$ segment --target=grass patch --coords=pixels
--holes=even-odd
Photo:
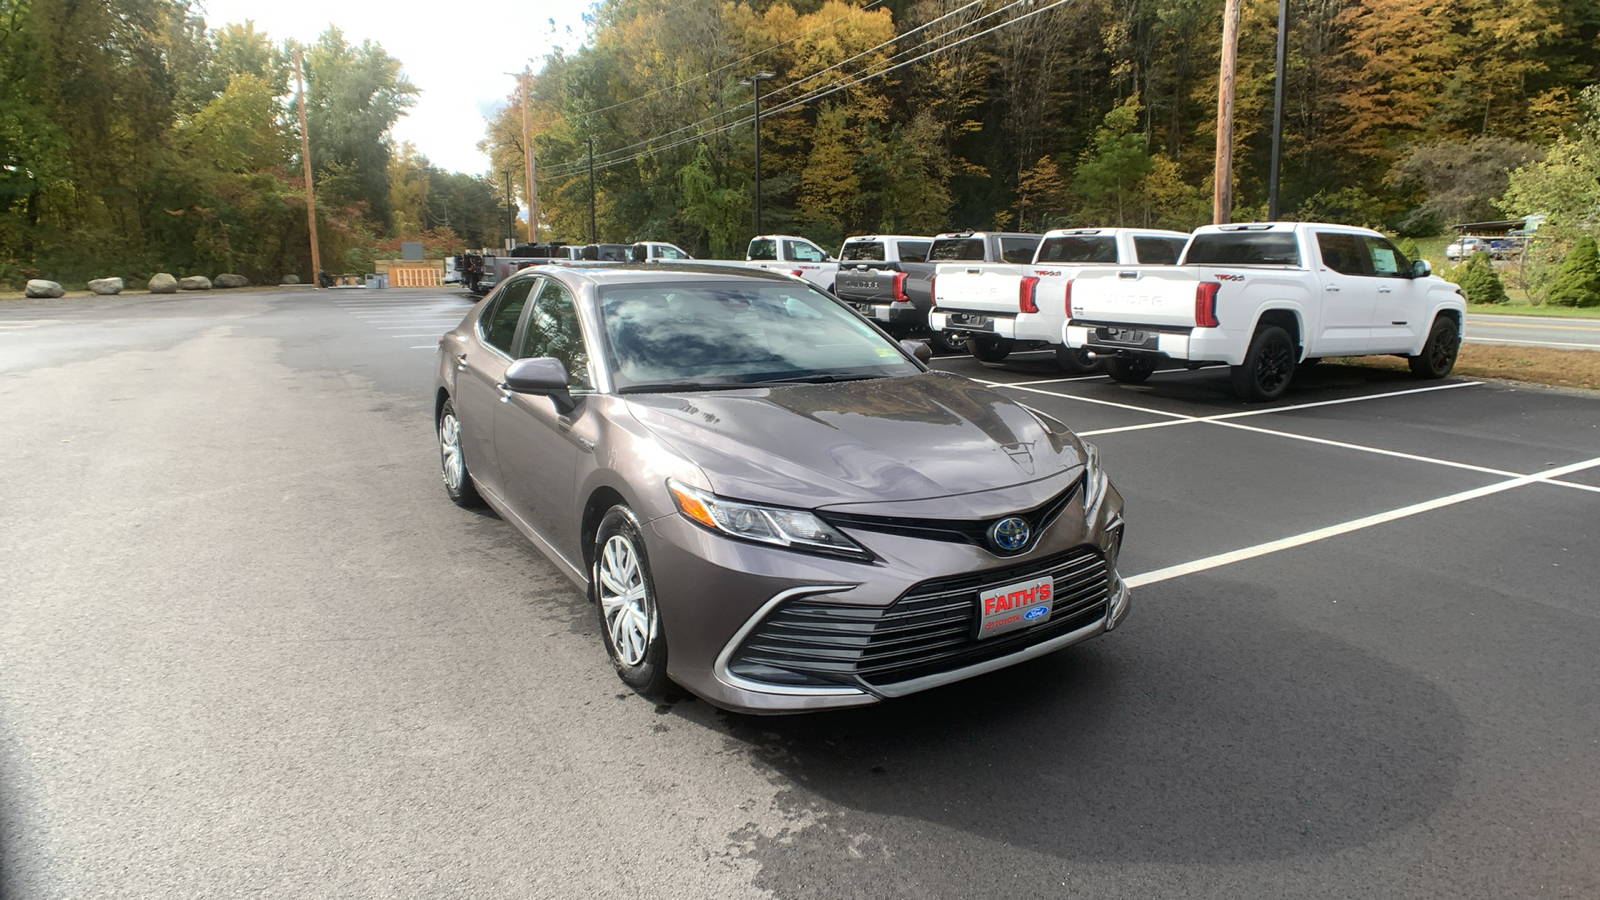
[[[1530,304],[1513,300],[1505,304],[1468,304],[1468,311],[1477,314],[1523,315],[1562,318],[1600,319],[1600,307],[1572,307]],[[1514,292],[1507,288],[1514,298],[1519,292]]]
[[[1600,390],[1600,351],[1472,344],[1462,344],[1453,375],[1472,378],[1496,378],[1568,388]],[[1406,370],[1408,365],[1404,359],[1388,356],[1332,358],[1329,362],[1389,369]]]

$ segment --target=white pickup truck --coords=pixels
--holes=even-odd
[[[1068,317],[1065,301],[1067,286],[1077,271],[1085,266],[1125,264],[1176,264],[1190,235],[1175,231],[1117,228],[1054,229],[1044,235],[1029,263],[939,263],[936,273],[933,310],[929,318],[931,328],[951,341],[964,338],[969,353],[986,362],[999,362],[1020,346],[1054,345],[1059,366],[1065,371],[1082,374],[1098,371],[1102,366],[1086,351],[1070,350],[1062,346],[1062,328]]]
[[[784,235],[766,235],[753,238],[748,247],[745,266],[783,272],[801,277],[823,290],[832,292],[839,267],[838,262],[816,244],[804,238]]]
[[[1118,382],[1136,383],[1145,380],[1162,360],[1231,365],[1234,390],[1248,401],[1269,401],[1284,395],[1296,367],[1329,356],[1388,354],[1409,357],[1411,373],[1420,378],[1444,378],[1453,368],[1464,322],[1465,304],[1457,286],[1432,275],[1427,261],[1411,261],[1377,231],[1340,225],[1304,223],[1256,223],[1206,226],[1195,231],[1178,266],[1097,267],[1080,270],[1070,285],[1070,318],[1063,328],[1063,344],[1108,358],[1107,373]]]

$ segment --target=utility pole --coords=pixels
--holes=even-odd
[[[1233,134],[1233,114],[1238,36],[1241,11],[1241,0],[1226,0],[1222,40],[1219,88],[1213,224],[1223,224],[1231,220],[1232,193],[1231,171]]]
[[[529,243],[536,243],[539,214],[539,206],[535,176],[535,159],[534,150],[531,140],[531,130],[529,122],[527,83],[530,73],[526,65],[519,78],[521,97],[523,132],[523,139],[525,151],[526,182],[529,204],[529,218],[528,223]]]
[[[311,257],[313,270],[312,281],[320,290],[322,269],[320,263],[320,253],[315,211],[312,166],[309,155],[309,143],[306,112],[302,56],[302,52],[297,50],[294,55],[298,97],[298,114],[301,139]]]
[[[1279,220],[1279,172],[1280,168],[1285,82],[1287,31],[1288,23],[1288,0],[1279,0],[1279,5],[1272,141],[1268,199],[1268,221]]]
[[[515,217],[511,191],[511,170],[503,170],[508,217],[507,250],[513,249],[515,237],[514,225]]]
[[[760,111],[760,82],[775,77],[775,73],[762,71],[755,73],[741,80],[741,84],[748,84],[753,87],[754,97],[754,225],[756,235],[762,234],[761,213]]]
[[[585,140],[588,146],[588,167],[590,195],[590,243],[597,243],[596,208],[596,192],[594,178],[594,146],[597,139],[590,137]]]

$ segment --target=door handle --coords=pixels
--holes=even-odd
[[[500,402],[508,402],[513,393],[512,389],[504,382],[501,382],[496,385],[501,393]]]
[[[456,356],[457,361],[458,370],[463,370],[466,368],[467,354],[463,353]]]
[[[1326,291],[1333,292],[1338,292],[1341,290],[1339,286],[1334,284],[1328,284],[1324,286]]]
[[[1380,293],[1392,293],[1392,288],[1385,286],[1381,286],[1376,290]]]

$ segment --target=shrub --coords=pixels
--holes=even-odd
[[[1397,244],[1397,248],[1406,259],[1413,262],[1422,258],[1420,249],[1414,239],[1410,237],[1402,237]]]
[[[1600,306],[1600,258],[1595,239],[1584,237],[1576,241],[1570,252],[1566,256],[1546,295],[1546,302],[1553,305],[1585,307]]]
[[[1499,304],[1507,302],[1509,298],[1499,276],[1495,270],[1487,253],[1480,251],[1475,253],[1463,264],[1452,269],[1448,278],[1457,284],[1469,302],[1479,304]]]

